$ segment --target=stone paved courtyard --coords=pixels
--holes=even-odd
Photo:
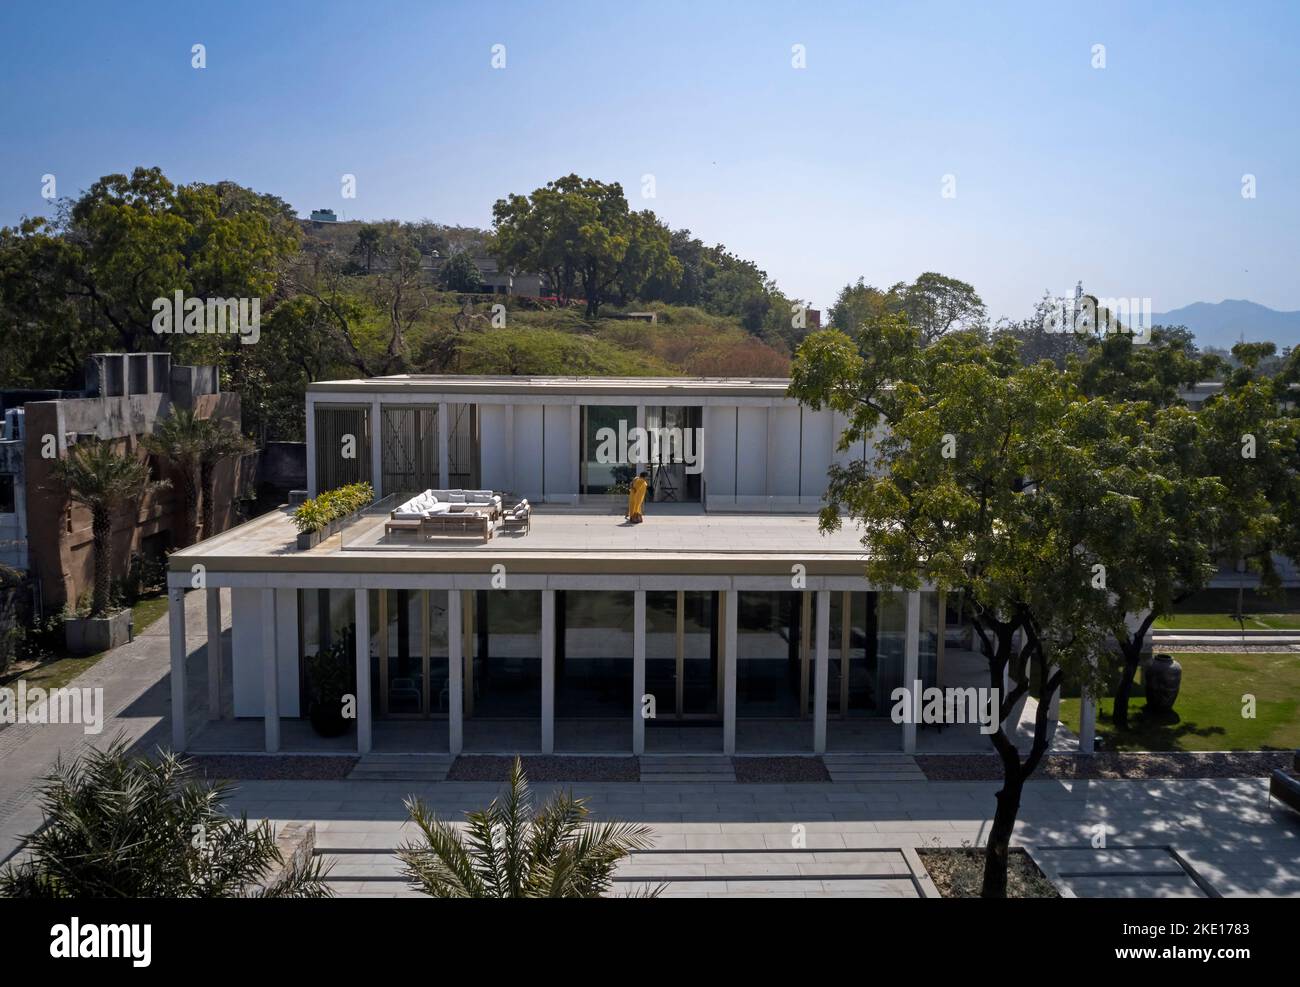
[[[917,896],[905,852],[919,847],[983,842],[996,787],[993,783],[921,781],[779,785],[655,782],[565,785],[587,799],[597,817],[645,822],[654,830],[654,850],[636,855],[620,871],[622,889],[666,881],[668,896]],[[1223,896],[1300,896],[1300,819],[1268,804],[1265,780],[1219,780],[1031,782],[1027,785],[1015,842],[1026,847],[1068,895],[1116,897],[1202,896],[1204,886]],[[333,863],[332,885],[341,896],[409,895],[392,850],[414,832],[404,822],[403,796],[417,794],[444,818],[459,819],[464,809],[484,806],[502,787],[492,783],[311,782],[243,782],[232,808],[277,821],[316,821],[318,850]],[[1105,824],[1107,850],[1094,850],[1091,842]],[[539,798],[558,786],[534,785]]]

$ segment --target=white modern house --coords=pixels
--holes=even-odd
[[[837,448],[844,421],[789,399],[786,380],[402,376],[312,384],[306,397],[310,495],[351,482],[372,482],[377,503],[323,543],[299,550],[289,509],[279,510],[170,556],[174,745],[179,749],[228,749],[566,753],[914,751],[967,738],[970,749],[987,750],[987,738],[893,722],[891,692],[902,684],[981,685],[982,661],[945,639],[946,607],[939,593],[872,585],[864,578],[861,533],[851,526],[823,535],[816,519],[831,463],[869,454],[867,448]],[[422,490],[493,490],[509,504],[526,498],[535,508],[528,531],[499,531],[491,538],[399,537],[386,526],[394,506]],[[307,720],[314,655],[346,647],[356,723],[340,737],[318,738]],[[187,723],[184,593],[196,587],[207,593],[209,651],[207,720]],[[649,474],[651,493],[642,525],[625,521],[626,483],[641,471]],[[222,639],[222,607],[229,605],[233,629]]]

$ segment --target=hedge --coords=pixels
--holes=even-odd
[[[373,487],[368,481],[347,485],[327,491],[314,498],[306,500],[293,511],[293,519],[298,530],[303,533],[319,531],[333,521],[347,516],[369,505],[374,499]]]

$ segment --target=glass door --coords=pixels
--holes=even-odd
[[[427,626],[428,620],[422,591],[389,590],[380,593],[381,625],[387,630],[380,637],[379,671],[380,715],[389,718],[409,718],[426,716],[429,710],[429,663]]]

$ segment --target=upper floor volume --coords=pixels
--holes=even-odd
[[[403,375],[363,379],[316,382],[308,387],[306,415],[309,492],[313,495],[346,483],[370,481],[377,498],[435,488],[494,489],[542,503],[580,504],[622,495],[635,474],[648,472],[654,502],[680,502],[733,511],[813,512],[822,506],[830,464],[865,459],[869,451],[863,441],[839,450],[845,417],[829,410],[814,411],[787,395],[789,380],[774,378],[620,378]]]

